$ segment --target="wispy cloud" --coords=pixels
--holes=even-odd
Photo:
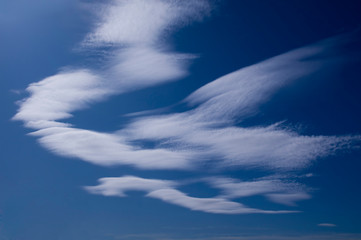
[[[92,103],[102,101],[113,95],[130,91],[181,78],[187,74],[187,63],[193,56],[189,54],[181,54],[170,52],[160,34],[194,20],[199,20],[210,12],[210,6],[207,1],[182,1],[144,0],[126,1],[113,1],[109,4],[101,5],[98,12],[99,22],[83,43],[84,51],[112,45],[111,49],[105,54],[107,60],[101,69],[74,69],[62,71],[55,75],[32,84],[26,89],[30,96],[19,102],[20,107],[18,112],[12,119],[24,121],[26,127],[40,130],[31,134],[40,137],[39,142],[49,150],[60,155],[78,158],[96,164],[105,166],[126,164],[141,168],[153,168],[157,169],[172,168],[189,168],[190,152],[178,151],[170,149],[143,149],[132,145],[123,137],[116,134],[103,133],[76,128],[65,122],[59,121],[72,117],[73,112],[86,108]]]
[[[140,139],[160,141],[171,148],[177,147],[180,149],[187,147],[193,151],[198,150],[199,154],[204,156],[205,161],[210,160],[209,156],[214,156],[219,160],[215,162],[211,161],[218,167],[247,167],[275,169],[293,169],[302,168],[309,165],[315,159],[329,155],[340,149],[342,149],[357,138],[353,137],[313,136],[300,136],[296,132],[274,125],[263,127],[250,127],[246,128],[238,127],[226,127],[212,126],[212,122],[208,123],[203,123],[196,117],[185,114],[175,114],[177,115],[148,117],[135,121],[126,131],[130,139]]]
[[[114,0],[109,4],[96,6],[102,10],[98,13],[100,18],[94,31],[88,34],[84,42],[85,45],[97,46],[112,45],[152,45],[157,44],[166,33],[175,27],[183,25],[196,20],[200,20],[205,16],[209,14],[212,6],[205,0],[194,1],[188,0],[183,1],[179,0]]]
[[[25,122],[27,127],[40,129],[55,126],[61,126],[65,124],[54,121],[72,117],[71,112],[85,108],[91,103],[98,101],[106,96],[110,92],[102,85],[101,78],[88,70],[81,69],[79,70],[61,73],[47,78],[39,82],[31,84],[26,90],[30,93],[31,96],[19,103],[20,107],[18,112],[14,117],[15,120],[21,120]]]
[[[296,201],[304,200],[312,197],[307,193],[307,188],[300,184],[293,181],[282,181],[280,178],[274,177],[266,179],[256,179],[252,181],[240,181],[236,179],[226,178],[210,178],[206,181],[215,188],[221,189],[222,196],[230,199],[235,198],[239,198],[260,195],[264,196],[271,201],[285,205],[294,206]]]
[[[190,169],[189,156],[192,152],[180,151],[173,151],[169,149],[160,148],[150,149],[143,149],[129,144],[124,137],[115,134],[98,132],[89,130],[66,127],[51,127],[36,131],[29,135],[41,137],[39,139],[40,144],[49,150],[59,155],[70,157],[74,157],[91,163],[103,166],[122,165],[129,165],[143,169]]]
[[[216,197],[212,198],[200,198],[192,197],[188,196],[182,192],[174,189],[161,189],[149,193],[146,196],[160,199],[166,202],[188,208],[192,210],[202,211],[210,213],[227,214],[241,214],[260,213],[267,214],[288,213],[292,213],[296,211],[276,211],[256,209],[247,207],[240,203],[231,201],[221,198]]]
[[[111,95],[118,94],[181,78],[187,74],[186,61],[194,57],[189,54],[179,54],[169,51],[159,34],[170,30],[176,26],[193,20],[200,19],[210,11],[210,5],[205,1],[185,1],[141,0],[129,1],[113,0],[109,5],[104,5],[98,13],[100,19],[94,30],[86,38],[83,44],[84,50],[110,45],[114,46],[105,53],[107,61],[102,64],[106,66],[100,69],[80,69],[64,70],[55,75],[32,84],[26,89],[31,96],[19,103],[20,109],[13,119],[24,121],[27,127],[39,129],[62,125],[53,121],[71,117],[72,112],[85,108],[91,103],[103,100]]]
[[[149,197],[159,199],[165,202],[187,208],[197,211],[201,211],[211,213],[234,214],[240,214],[259,213],[268,214],[291,213],[296,211],[281,211],[265,210],[250,208],[240,203],[228,200],[227,198],[223,197],[201,198],[189,196],[175,188],[181,183],[167,180],[147,179],[131,176],[127,176],[123,177],[103,178],[99,179],[100,184],[96,186],[88,186],[84,189],[93,194],[98,194],[106,196],[126,197],[125,191],[142,191],[147,193],[146,196]]]
[[[258,113],[260,106],[267,101],[280,89],[313,73],[323,71],[336,61],[342,66],[343,60],[336,55],[324,57],[324,53],[340,43],[337,38],[291,51],[225,75],[198,89],[184,100],[190,109],[177,113],[171,112],[140,117],[134,115],[129,124],[122,129],[108,133],[77,128],[63,120],[71,117],[75,112],[89,107],[93,103],[106,100],[110,96],[179,79],[188,74],[187,65],[194,55],[174,53],[166,42],[167,35],[176,28],[202,18],[210,13],[211,7],[207,1],[155,0],[121,0],[99,5],[98,22],[82,43],[83,51],[105,50],[103,68],[69,68],[31,85],[26,89],[30,96],[19,102],[19,110],[13,119],[23,121],[28,128],[36,129],[31,135],[38,137],[42,146],[58,155],[77,158],[90,163],[102,166],[128,165],[141,169],[168,169],[199,170],[206,164],[211,169],[221,171],[228,168],[257,169],[283,173],[303,169],[319,158],[333,154],[342,149],[352,148],[361,136],[304,136],[281,123],[249,127],[241,126],[245,119]],[[273,202],[292,206],[298,201],[310,198],[307,189],[298,184],[277,179],[257,179],[245,182],[224,178],[214,178],[209,182],[212,187],[220,189],[221,195],[210,198],[195,198],[177,190],[173,181],[125,177],[121,178],[102,178],[99,185],[85,188],[91,193],[124,197],[126,191],[135,190],[146,192],[146,196],[195,210],[213,213],[285,213],[289,211],[270,211],[247,207],[230,199],[261,195]],[[151,141],[155,147],[145,148],[138,142]]]
[[[185,101],[192,106],[196,105],[200,105],[194,113],[208,121],[210,117],[219,121],[243,119],[257,112],[259,106],[268,100],[279,89],[316,71],[321,69],[324,64],[326,59],[316,61],[308,58],[315,56],[327,50],[323,44],[316,44],[298,49],[289,52],[241,69],[221,77],[202,87],[187,97]]]
[[[161,52],[152,42],[160,38],[158,31],[162,32],[166,26],[173,26],[195,18],[191,13],[200,8],[198,15],[207,14],[210,5],[202,1],[196,3],[177,1],[154,1],[162,6],[156,12],[148,13],[155,6],[149,6],[153,1],[142,1],[116,1],[106,7],[102,13],[100,23],[88,37],[90,46],[101,46],[112,40],[117,47],[113,48],[114,56],[109,59],[108,69],[82,69],[65,71],[30,85],[27,89],[31,96],[21,102],[19,110],[13,119],[24,121],[27,127],[40,130],[31,134],[40,137],[39,142],[51,151],[65,156],[74,157],[99,165],[131,165],[141,168],[165,169],[194,168],[210,160],[215,168],[234,167],[245,167],[289,170],[302,168],[309,165],[315,159],[326,156],[346,147],[358,137],[314,136],[301,136],[296,132],[276,124],[268,126],[238,127],[233,124],[256,112],[260,105],[269,99],[276,90],[323,67],[327,68],[327,60],[313,60],[317,54],[327,51],[330,44],[317,44],[295,50],[234,72],[215,80],[191,94],[185,101],[196,107],[189,111],[135,118],[128,127],[112,133],[105,133],[75,128],[65,122],[58,121],[71,117],[73,112],[89,107],[91,103],[104,100],[109,96],[175,79],[184,75],[184,61],[187,55],[176,57],[172,54]],[[112,11],[140,11],[133,16],[141,16],[142,20],[130,18],[121,22]],[[147,34],[154,34],[149,39],[141,37],[145,42],[134,40],[137,32],[126,32],[130,27],[142,31],[144,27]],[[145,149],[133,143],[142,140],[154,141],[156,149]],[[110,25],[119,30],[108,34],[116,34],[107,40],[98,39]],[[164,20],[164,14],[171,14],[175,10],[177,14],[168,17],[174,20]],[[131,46],[122,44],[133,40]],[[149,18],[145,27],[141,23]],[[163,10],[173,8],[170,12]]]
[[[291,206],[295,206],[297,201],[306,200],[311,198],[311,195],[305,192],[292,192],[290,193],[274,193],[265,195],[271,200],[271,201],[282,204]]]
[[[176,182],[172,181],[163,180],[147,179],[131,176],[126,176],[122,177],[102,178],[98,180],[100,184],[96,186],[89,186],[84,188],[91,193],[95,194],[99,194],[107,196],[113,196],[124,197],[126,196],[125,191],[137,191],[150,192],[162,189],[167,189],[172,188],[178,184]]]

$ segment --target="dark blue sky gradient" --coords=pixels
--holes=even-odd
[[[17,111],[15,102],[26,96],[23,90],[30,84],[56,73],[61,67],[73,65],[80,66],[93,64],[86,53],[76,50],[79,43],[91,28],[91,17],[73,1],[54,1],[54,5],[46,1],[5,0],[0,3],[0,98],[1,108],[0,129],[0,240],[66,240],[163,239],[207,239],[218,236],[291,236],[353,234],[361,234],[360,150],[342,152],[319,160],[299,174],[313,173],[314,177],[298,180],[312,188],[312,199],[299,202],[298,206],[291,208],[302,212],[293,214],[266,215],[260,214],[238,215],[211,214],[193,211],[150,198],[144,198],[142,193],[130,192],[127,198],[106,197],[87,193],[81,186],[95,185],[97,179],[106,176],[140,175],[145,178],[179,179],[209,176],[218,172],[198,171],[193,172],[152,170],[143,172],[127,166],[104,168],[74,159],[57,156],[40,147],[35,138],[27,135],[30,131],[22,127],[22,123],[10,120]],[[77,112],[68,121],[81,128],[110,132],[118,129],[129,121],[125,114],[171,106],[176,110],[183,108],[178,103],[198,88],[223,75],[282,53],[338,35],[348,42],[325,54],[343,56],[348,59],[348,64],[319,72],[278,91],[269,102],[261,106],[261,114],[251,117],[241,124],[245,126],[266,125],[281,121],[305,135],[361,135],[360,8],[361,1],[312,0],[245,0],[214,1],[217,6],[212,15],[200,23],[196,23],[169,34],[167,41],[176,52],[193,53],[200,56],[190,65],[189,76],[178,81],[112,97],[107,101],[94,104],[90,108]],[[201,182],[182,187],[184,192],[197,197],[211,197],[218,193]],[[260,197],[250,197],[241,200],[245,205],[260,205],[265,209],[290,209],[284,206],[268,202]],[[228,176],[246,179],[254,178],[259,172],[229,169]],[[320,227],[316,225],[324,222],[336,224],[334,228]]]

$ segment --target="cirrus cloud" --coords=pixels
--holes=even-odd
[[[260,106],[270,100],[278,90],[315,73],[321,72],[335,65],[340,66],[348,62],[336,54],[329,56],[325,54],[344,42],[337,38],[300,48],[243,68],[220,77],[200,88],[181,101],[189,107],[185,111],[156,114],[150,111],[147,116],[132,115],[129,124],[112,132],[103,132],[78,128],[64,121],[72,117],[75,112],[88,108],[94,103],[104,101],[111,96],[181,79],[188,74],[187,65],[195,55],[172,52],[166,42],[166,35],[177,27],[201,19],[210,13],[211,5],[208,1],[152,0],[115,0],[102,6],[98,14],[98,23],[81,44],[84,51],[101,48],[106,52],[102,68],[71,68],[32,84],[26,89],[30,96],[19,102],[19,109],[13,119],[23,121],[26,127],[37,130],[29,134],[37,137],[40,144],[49,151],[61,156],[75,158],[101,166],[118,166],[126,165],[143,170],[157,169],[166,170],[201,171],[205,165],[211,170],[223,171],[230,168],[260,170],[283,174],[304,169],[318,159],[334,154],[343,149],[352,149],[361,140],[361,136],[325,136],[303,135],[280,123],[268,125],[243,126],[243,121],[259,112]],[[307,188],[300,184],[275,178],[244,181],[222,177],[208,178],[209,185],[220,191],[220,195],[210,198],[199,198],[190,196],[176,188],[182,181],[141,178],[128,176],[117,178],[101,178],[99,186],[91,186],[84,188],[90,193],[111,196],[124,197],[126,191],[143,191],[149,197],[194,210],[212,213],[237,214],[250,213],[289,213],[295,211],[267,210],[248,207],[234,200],[257,195],[275,203],[292,206],[298,201],[311,198]],[[153,147],[144,147],[143,142],[151,142]]]

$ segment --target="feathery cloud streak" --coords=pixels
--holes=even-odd
[[[320,43],[289,52],[226,75],[202,87],[184,100],[196,108],[180,113],[157,115],[137,118],[125,129],[118,132],[119,135],[124,135],[133,140],[145,140],[158,142],[160,146],[165,146],[182,149],[187,147],[198,152],[205,159],[212,159],[217,158],[216,167],[224,167],[235,166],[290,170],[303,168],[319,157],[324,157],[339,150],[352,146],[352,142],[360,140],[360,136],[302,136],[293,130],[282,127],[282,124],[274,124],[269,126],[239,127],[235,126],[246,118],[256,113],[260,105],[268,100],[278,89],[315,72],[321,72],[328,68],[333,61],[338,61],[342,65],[342,60],[318,57],[329,50],[334,46]],[[338,40],[334,39],[333,45],[338,45]]]

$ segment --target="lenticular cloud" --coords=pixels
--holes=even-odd
[[[32,84],[26,89],[30,96],[19,103],[19,109],[13,119],[23,121],[26,127],[36,130],[29,134],[35,136],[43,147],[55,154],[78,159],[100,166],[117,166],[127,165],[142,170],[157,169],[168,170],[201,171],[204,165],[222,171],[232,168],[268,171],[271,175],[264,179],[253,179],[249,181],[218,177],[197,180],[207,182],[210,187],[219,190],[220,194],[212,198],[195,198],[184,193],[178,188],[185,182],[156,179],[147,179],[131,176],[99,179],[99,185],[84,187],[89,193],[107,196],[126,197],[125,191],[145,191],[145,196],[197,211],[227,214],[260,213],[289,213],[295,211],[280,211],[262,210],[244,205],[234,200],[248,196],[261,196],[272,202],[293,207],[298,201],[310,198],[307,187],[283,179],[287,172],[301,170],[316,160],[334,153],[339,150],[352,147],[355,141],[360,141],[360,136],[304,136],[278,123],[267,126],[242,127],[242,122],[249,117],[258,114],[260,106],[270,100],[277,91],[311,74],[328,68],[330,62],[342,60],[325,58],[322,54],[338,44],[337,38],[295,50],[238,70],[221,77],[195,91],[182,102],[189,106],[189,110],[133,117],[127,126],[109,133],[77,128],[66,122],[77,111],[90,108],[93,103],[104,101],[111,96],[180,79],[188,74],[187,66],[194,55],[172,52],[165,40],[170,31],[195,21],[199,21],[211,13],[211,6],[207,1],[125,0],[102,5],[97,23],[82,43],[84,51],[105,47],[107,61],[102,69],[71,68]],[[152,142],[153,147],[146,148],[139,143],[143,141]]]

